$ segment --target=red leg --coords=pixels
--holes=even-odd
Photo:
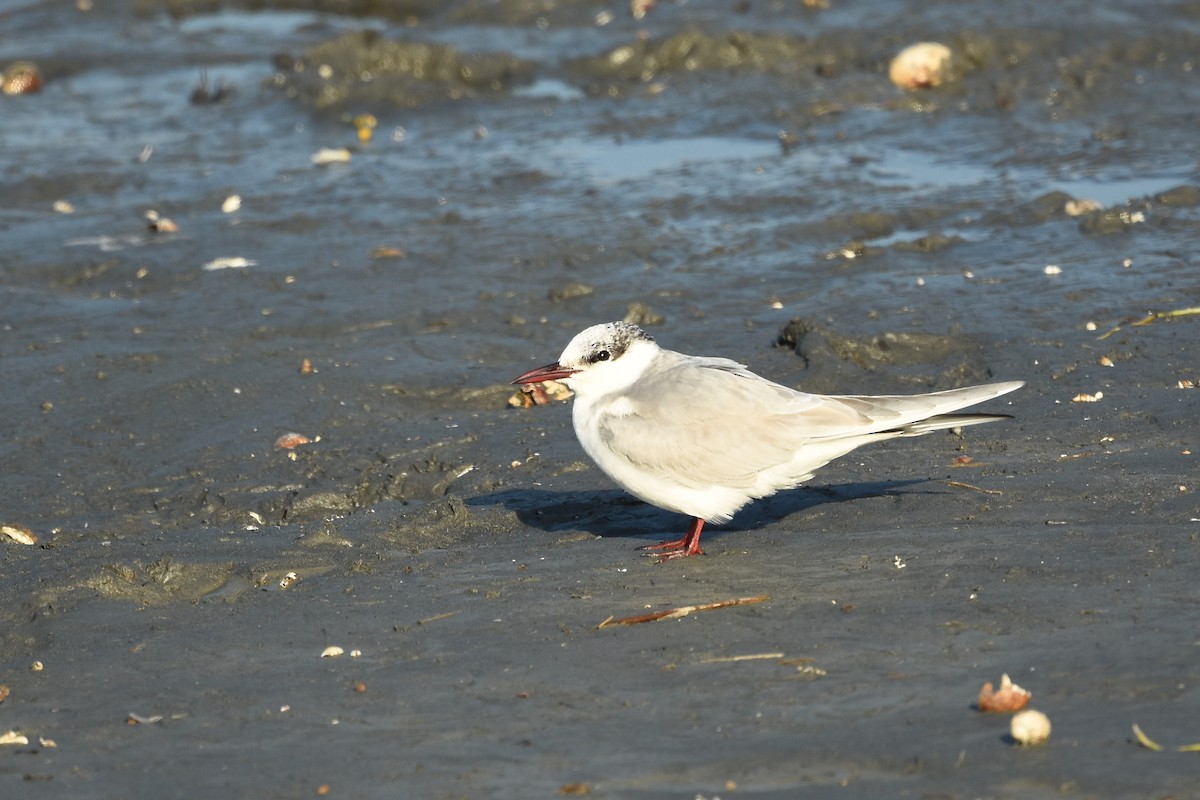
[[[659,553],[647,553],[648,556],[656,556],[660,563],[671,559],[694,555],[704,555],[704,551],[699,546],[700,535],[705,521],[699,518],[694,518],[688,532],[680,539],[663,542],[658,544],[642,546],[636,549],[663,551]]]

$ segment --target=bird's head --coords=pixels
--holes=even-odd
[[[624,389],[635,382],[644,372],[659,349],[652,338],[638,326],[624,322],[610,322],[589,327],[575,336],[561,354],[558,361],[522,374],[512,383],[527,384],[550,380],[565,382],[577,395],[597,396]]]

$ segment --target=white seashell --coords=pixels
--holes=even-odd
[[[25,545],[33,545],[37,543],[37,537],[29,529],[22,526],[7,524],[0,524],[0,534],[7,537],[17,543]]]
[[[226,269],[238,269],[256,265],[258,262],[242,257],[221,257],[208,262],[203,265],[204,271],[214,271]]]
[[[312,155],[311,159],[314,164],[320,166],[336,163],[343,163],[348,162],[351,158],[351,153],[349,149],[345,148],[322,148]]]
[[[1010,729],[1013,739],[1022,745],[1038,745],[1047,741],[1051,733],[1051,724],[1049,718],[1042,712],[1032,709],[1028,709],[1015,714],[1011,721]]]

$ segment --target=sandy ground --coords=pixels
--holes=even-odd
[[[147,3],[92,10],[32,3],[3,10],[0,66],[27,58],[44,72],[42,93],[0,99],[0,131],[11,156],[0,178],[0,450],[4,465],[0,522],[32,532],[35,546],[0,536],[0,687],[0,797],[494,797],[1197,798],[1196,741],[1198,623],[1197,331],[1200,182],[1194,153],[1200,18],[1191,4],[833,4],[658,4],[639,22],[621,4],[415,3],[363,19],[287,4],[260,13]],[[811,485],[756,504],[704,535],[707,556],[658,565],[633,548],[682,531],[687,520],[632,501],[583,458],[565,404],[509,409],[512,377],[549,360],[585,325],[629,314],[672,349],[731,357],[780,382],[837,393],[911,392],[1019,378],[1027,387],[988,406],[1014,420],[863,450],[825,468]],[[1006,717],[975,708],[980,686],[1008,673],[1054,723],[1047,745],[1017,747]],[[945,41],[956,57],[946,85],[904,93],[886,80],[891,55],[921,39]],[[627,626],[602,621],[742,598],[757,601]],[[312,153],[345,145],[350,161],[318,168]],[[176,233],[147,230],[147,209],[176,221]],[[357,140],[354,116],[376,115],[373,141]],[[1136,743],[1134,723],[1167,749],[1156,753]],[[312,440],[292,450],[273,446],[288,431]],[[382,54],[428,72],[387,72]],[[202,68],[214,99],[192,102]],[[1092,199],[1103,207],[1073,216],[1067,203]]]

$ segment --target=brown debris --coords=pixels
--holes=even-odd
[[[312,443],[313,439],[303,434],[292,432],[281,435],[274,443],[275,449],[292,449],[302,445]]]
[[[980,711],[992,713],[1010,713],[1021,710],[1027,706],[1031,698],[1031,693],[1012,682],[1007,674],[1003,674],[999,689],[994,691],[992,682],[986,682],[981,688],[978,700],[978,706]]]
[[[1004,491],[991,489],[987,489],[967,483],[958,481],[948,480],[945,482],[948,486],[976,491],[986,494],[997,495],[1002,495]]]
[[[527,408],[537,405],[546,405],[556,401],[566,401],[574,395],[565,384],[554,380],[549,380],[544,382],[523,385],[520,391],[511,396],[508,401],[510,407]]]
[[[760,603],[769,600],[769,595],[739,598],[696,605],[684,606],[655,612],[616,619],[611,616],[599,624],[596,628],[603,628],[618,625],[629,625],[661,620],[682,618],[694,612],[705,611],[734,606]]]
[[[1142,318],[1128,321],[1130,327],[1138,327],[1148,325],[1158,320],[1173,319],[1185,316],[1200,315],[1200,307],[1189,307],[1160,312],[1152,312]],[[1103,340],[1122,330],[1122,326],[1118,325],[1096,338]]]

